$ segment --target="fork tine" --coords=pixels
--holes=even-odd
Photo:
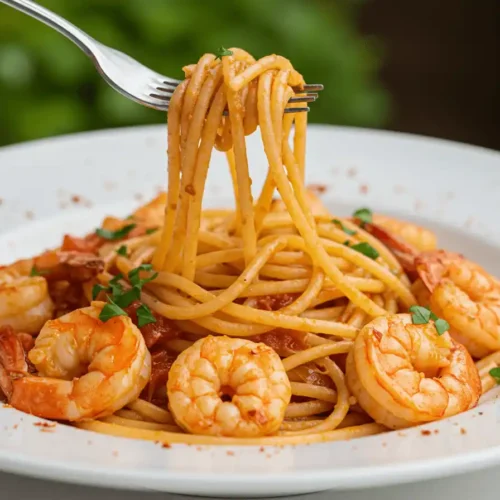
[[[315,92],[324,90],[324,85],[320,84],[306,84],[303,86],[303,90],[310,92]]]
[[[308,94],[308,95],[297,97],[293,97],[289,99],[288,103],[292,103],[309,102],[313,102],[318,98],[317,94]]]

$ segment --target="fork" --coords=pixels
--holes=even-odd
[[[115,90],[126,97],[145,106],[167,112],[170,99],[176,87],[182,81],[170,78],[153,71],[127,55],[99,42],[65,19],[31,0],[0,0],[1,2],[35,18],[61,33],[78,46],[93,62],[96,68],[106,82]],[[323,85],[306,85],[301,89],[294,89],[300,96],[290,98],[289,103],[314,102],[318,96],[317,91],[323,90]],[[286,108],[284,112],[309,112],[309,107]]]

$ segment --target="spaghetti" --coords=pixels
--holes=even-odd
[[[471,396],[458,407],[434,411],[411,402],[403,410],[395,392],[399,387],[418,398],[420,380],[446,379],[446,367],[459,362],[454,357],[459,345],[443,326],[451,312],[435,298],[441,282],[422,278],[418,268],[404,269],[397,251],[398,235],[387,230],[382,239],[372,218],[361,214],[353,218],[334,218],[305,186],[306,113],[284,113],[291,95],[303,93],[304,80],[287,59],[274,55],[257,60],[241,49],[232,49],[219,58],[207,53],[194,65],[184,67],[186,79],[175,89],[168,112],[168,193],[125,221],[105,221],[98,242],[93,235],[83,240],[68,237],[60,250],[96,253],[105,265],[82,287],[89,302],[94,284],[94,297],[108,302],[90,302],[106,325],[125,313],[142,333],[153,362],[149,382],[139,399],[133,398],[116,411],[100,411],[92,418],[72,419],[79,428],[115,435],[171,443],[222,444],[298,444],[361,437],[440,418],[474,407],[481,392],[495,385],[489,371],[497,366],[497,353],[479,361],[479,375],[472,362],[460,365],[461,381]],[[202,210],[202,202],[213,149],[226,153],[233,186],[235,210]],[[259,197],[253,200],[245,138],[259,127],[269,168]],[[389,419],[378,418],[380,404],[388,399]],[[423,360],[423,343],[440,354]],[[138,299],[122,309],[117,301],[126,296]],[[425,258],[411,246],[412,263]],[[448,278],[455,263],[443,262]],[[383,318],[385,332],[371,326]],[[404,379],[395,359],[404,360]],[[2,388],[7,396],[20,389],[13,387]],[[150,230],[151,212],[159,222]],[[500,349],[500,345],[488,346],[486,354]],[[380,381],[375,391],[366,379]],[[112,234],[111,242],[102,240],[102,234]],[[124,318],[125,328],[136,328]],[[410,224],[398,223],[406,232]]]

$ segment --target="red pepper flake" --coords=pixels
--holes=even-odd
[[[439,430],[437,429],[435,429],[434,432],[434,434],[439,434]]]
[[[52,428],[56,426],[56,423],[52,422],[36,422],[32,425],[39,427],[48,428]]]
[[[359,190],[361,194],[367,194],[368,192],[368,186],[366,184],[362,184],[361,186],[360,184]]]
[[[307,189],[311,191],[315,194],[320,195],[326,192],[327,188],[327,186],[323,184],[312,184],[307,186]]]
[[[167,443],[168,442],[164,442],[161,444],[162,448],[170,448],[172,447],[171,444]]]
[[[14,424],[13,427],[14,430],[18,428],[18,424]]]
[[[431,431],[429,430],[421,430],[421,435],[426,436],[427,436],[431,435]]]
[[[460,434],[465,435],[467,433],[466,429],[462,427],[461,429],[460,427]]]
[[[229,456],[234,456],[234,452],[229,450],[225,453]]]
[[[71,201],[76,204],[80,203],[81,201],[81,197],[77,195],[73,195],[71,198]]]
[[[259,449],[259,452],[263,453],[265,450],[265,449],[262,445]]]

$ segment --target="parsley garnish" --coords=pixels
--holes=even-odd
[[[333,223],[337,225],[343,232],[349,235],[355,235],[357,232],[346,227],[341,221],[337,219],[333,219],[332,222]]]
[[[127,256],[127,246],[125,245],[121,245],[116,251],[117,254],[123,256]]]
[[[433,314],[428,308],[416,305],[412,305],[409,309],[412,314],[412,323],[417,325],[422,324],[427,324],[431,318],[434,319],[437,319],[437,316],[433,315]],[[433,318],[432,315],[435,317]]]
[[[438,333],[438,335],[442,335],[444,333],[449,330],[450,326],[448,322],[443,319],[439,318],[435,320],[434,319],[435,326]]]
[[[103,285],[99,284],[95,284],[92,289],[92,300],[96,300],[96,299],[99,294],[99,293],[104,291],[108,292],[110,291],[110,287],[107,287]]]
[[[500,384],[500,367],[495,367],[490,370],[489,373],[495,380],[497,384]]]
[[[46,270],[40,270],[33,266],[30,272],[30,276],[41,276],[46,275],[50,272]]]
[[[105,322],[114,317],[119,316],[128,316],[127,312],[121,308],[108,296],[109,303],[105,304],[100,313],[99,318],[101,321]]]
[[[156,323],[156,319],[151,311],[149,307],[144,304],[143,304],[136,310],[138,321],[138,326],[139,328],[151,323]]]
[[[132,287],[126,290],[119,281],[123,279],[123,275],[121,273],[112,278],[109,282],[107,287],[99,284],[94,285],[92,292],[93,301],[97,297],[100,292],[104,291],[112,295],[107,297],[109,303],[104,306],[99,317],[100,321],[106,321],[112,317],[122,315],[128,315],[124,309],[131,305],[134,302],[140,300],[142,288],[145,284],[150,282],[158,276],[158,273],[152,273],[148,278],[141,279],[140,274],[141,271],[152,271],[153,268],[151,264],[142,264],[128,273],[128,277]],[[150,323],[156,322],[156,320],[147,306],[141,305],[137,310],[138,326],[140,327]]]
[[[362,226],[363,228],[366,223],[371,223],[372,221],[372,211],[368,208],[360,208],[353,213],[353,216],[359,219],[361,223],[361,228]]]
[[[142,264],[128,273],[128,277],[130,281],[133,286],[138,286],[142,288],[143,285],[153,280],[158,276],[157,272],[148,278],[142,279],[140,278],[139,273],[142,271],[152,271],[153,268],[151,264]]]
[[[95,233],[102,238],[108,240],[113,241],[125,238],[136,226],[136,224],[129,224],[118,230],[114,231],[109,230],[100,228],[96,229]]]
[[[345,245],[374,260],[376,260],[379,256],[379,252],[368,243],[366,242],[362,242],[355,244],[351,246],[347,240],[344,244]]]
[[[224,56],[228,56],[233,55],[233,52],[221,46],[215,51],[216,59],[222,58]]]
[[[160,228],[150,228],[146,229],[146,234],[149,235],[154,233]]]
[[[409,310],[411,313],[412,323],[416,325],[422,324],[426,324],[433,319],[438,335],[441,335],[448,331],[450,327],[448,322],[446,320],[439,318],[429,309],[422,306],[412,305]]]

